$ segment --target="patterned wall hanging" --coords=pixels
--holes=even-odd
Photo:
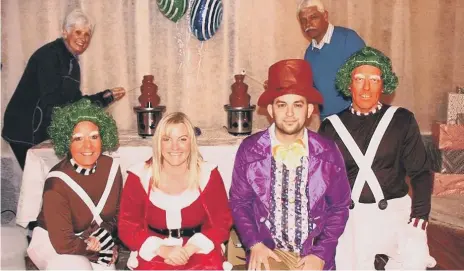
[[[205,41],[211,38],[217,31],[221,23],[223,14],[223,5],[222,0],[195,0],[191,8],[190,23],[191,30],[194,35],[201,41]]]
[[[188,7],[188,0],[157,0],[158,7],[162,14],[164,15],[169,19],[175,22],[179,21],[186,12]]]

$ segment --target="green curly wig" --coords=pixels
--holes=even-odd
[[[345,96],[350,97],[351,93],[349,89],[351,82],[352,71],[356,68],[363,65],[369,65],[377,67],[381,70],[381,76],[383,83],[383,94],[390,94],[394,92],[398,84],[398,79],[392,69],[391,60],[381,52],[374,48],[366,46],[352,55],[338,71],[336,77],[335,83],[338,90]]]
[[[82,121],[90,121],[99,127],[100,136],[102,141],[102,152],[116,148],[118,144],[118,135],[116,123],[113,118],[100,107],[92,103],[87,99],[82,99],[74,103],[67,105],[61,108],[56,106],[53,111],[51,124],[48,128],[48,132],[54,145],[55,152],[57,156],[62,157],[69,153],[72,134],[75,126]]]

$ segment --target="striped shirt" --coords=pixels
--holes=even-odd
[[[297,253],[302,250],[302,246],[311,231],[309,220],[308,203],[308,199],[306,193],[306,188],[308,181],[308,167],[309,161],[308,156],[303,156],[300,161],[302,164],[294,169],[288,169],[285,164],[279,162],[272,158],[271,177],[271,192],[270,213],[268,226],[278,249]],[[275,135],[275,123],[270,127],[271,141],[271,145],[274,146],[280,144]],[[307,150],[308,135],[305,129],[303,140]]]

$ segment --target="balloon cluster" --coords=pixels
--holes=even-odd
[[[201,41],[205,41],[211,38],[217,31],[221,23],[223,14],[223,5],[222,0],[194,0],[191,8],[190,19],[190,27],[193,34]],[[174,22],[179,21],[187,11],[188,5],[188,0],[157,0],[158,7],[162,14]]]

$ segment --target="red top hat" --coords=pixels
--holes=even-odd
[[[317,104],[322,104],[323,100],[322,96],[319,92],[313,85],[313,77],[311,67],[307,61],[300,59],[289,59],[280,61],[274,64],[269,68],[267,89],[262,93],[257,102],[259,106],[266,106],[269,104],[273,103],[274,99],[286,94],[293,94],[300,95],[306,98],[308,103]]]

